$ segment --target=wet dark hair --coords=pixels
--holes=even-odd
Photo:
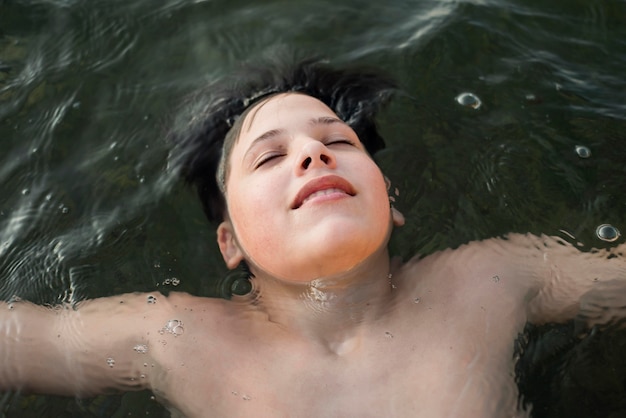
[[[295,62],[268,63],[261,66],[246,66],[242,72],[218,83],[211,85],[187,99],[182,114],[169,137],[177,144],[170,161],[174,169],[178,169],[186,182],[195,186],[207,218],[212,222],[219,222],[225,218],[226,202],[217,180],[217,174],[226,136],[233,126],[236,119],[249,107],[274,94],[286,92],[298,92],[316,98],[325,104],[355,131],[371,156],[386,146],[376,127],[375,118],[378,111],[390,98],[397,86],[391,79],[371,69],[355,68],[335,69],[322,60],[308,59]]]

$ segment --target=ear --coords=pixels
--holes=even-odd
[[[220,251],[227,266],[231,270],[237,267],[240,262],[244,260],[244,256],[242,251],[236,241],[232,225],[229,221],[224,221],[217,227],[217,240]]]
[[[405,221],[404,215],[398,210],[395,207],[391,206],[391,214],[394,226],[400,226],[404,225]]]

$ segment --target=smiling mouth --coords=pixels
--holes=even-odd
[[[345,196],[355,196],[355,192],[352,186],[344,179],[338,176],[333,175],[315,179],[306,184],[299,192],[292,206],[292,209],[298,209],[304,204],[313,199],[326,196],[335,195],[338,197]]]

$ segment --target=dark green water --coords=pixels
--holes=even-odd
[[[595,226],[608,222],[626,232],[626,0],[480,1],[308,1],[0,0],[0,298],[20,297],[43,303],[56,303],[132,291],[177,290],[218,297],[226,271],[214,243],[215,236],[192,192],[166,170],[169,146],[164,137],[181,97],[233,70],[241,62],[289,48],[329,58],[332,62],[372,64],[393,75],[405,91],[379,120],[389,146],[376,157],[400,194],[398,205],[409,221],[394,237],[391,250],[406,257],[512,231],[570,235],[588,248],[609,245],[595,237]],[[145,394],[105,397],[90,401],[9,394],[0,399],[0,416],[20,417],[162,416],[166,413]],[[559,372],[552,373],[556,383],[533,383],[533,396],[548,399],[535,416],[559,416],[558,401],[549,386],[559,384]],[[626,394],[614,392],[615,404],[588,395],[591,410],[603,417],[626,406],[618,403]],[[460,105],[454,98],[465,92],[474,93],[483,103],[478,109]],[[575,146],[587,146],[592,156],[581,159]],[[602,347],[618,347],[625,342],[608,339]],[[574,403],[581,395],[577,392],[565,401]],[[594,416],[579,407],[580,416]]]

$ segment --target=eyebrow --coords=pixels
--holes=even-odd
[[[345,122],[335,117],[321,116],[323,117],[313,118],[309,120],[309,124],[314,125],[320,124],[327,125],[338,123],[345,125],[347,125]]]

